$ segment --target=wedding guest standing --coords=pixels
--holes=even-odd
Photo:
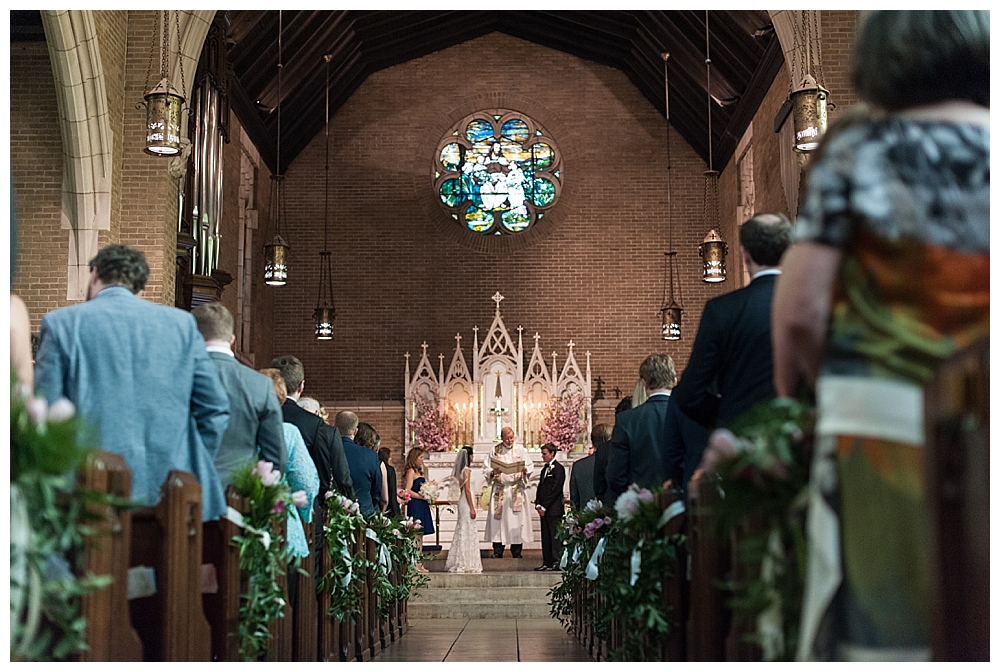
[[[410,496],[406,512],[407,516],[421,522],[421,531],[418,537],[418,550],[422,549],[423,535],[432,533],[435,531],[432,513],[424,495],[420,493],[421,488],[426,480],[424,463],[426,451],[418,447],[413,447],[406,456],[404,468],[404,488]],[[428,572],[419,561],[416,568],[422,572]]]
[[[774,299],[775,386],[780,396],[794,395],[800,378],[814,387],[818,412],[807,525],[809,561],[799,649],[799,659],[881,660],[927,660],[930,653],[931,629],[929,526],[926,494],[925,451],[923,387],[939,363],[959,348],[989,333],[990,257],[990,11],[911,11],[864,12],[857,32],[852,76],[856,89],[875,112],[830,130],[812,164],[794,242],[787,254]]]

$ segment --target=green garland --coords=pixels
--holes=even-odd
[[[396,590],[390,579],[390,568],[395,568],[395,561],[392,555],[392,550],[394,538],[392,531],[395,527],[392,519],[378,513],[368,519],[368,527],[376,536],[376,557],[367,559],[366,566],[372,580],[371,589],[375,599],[378,612],[381,617],[387,617],[391,606],[396,600]]]
[[[11,411],[11,616],[13,623],[10,645],[11,661],[36,661],[65,660],[87,648],[85,642],[86,620],[80,613],[80,598],[111,583],[111,576],[78,575],[74,565],[83,557],[88,537],[94,534],[88,509],[93,505],[127,508],[129,504],[109,495],[81,487],[75,480],[74,473],[84,468],[86,458],[94,449],[80,443],[81,427],[72,404],[63,398],[50,407],[41,399],[27,399],[14,387],[12,374]]]
[[[721,458],[715,469],[720,479],[719,487],[724,495],[717,504],[716,533],[727,540],[734,531],[740,540],[734,559],[740,566],[744,580],[735,583],[731,605],[738,622],[751,625],[755,633],[745,639],[761,646],[765,660],[793,660],[797,646],[799,622],[804,591],[806,556],[805,517],[814,414],[811,408],[791,399],[779,399],[757,405],[733,426],[732,432],[743,440],[742,451]]]
[[[336,493],[326,492],[327,514],[324,526],[324,536],[330,555],[330,569],[317,583],[317,594],[329,589],[330,594],[330,604],[328,615],[340,621],[356,621],[362,605],[366,564],[359,554],[350,554],[348,543],[365,524],[357,502]]]
[[[421,552],[418,546],[417,538],[421,533],[420,523],[411,517],[395,519],[392,534],[398,541],[390,545],[394,566],[403,570],[398,585],[394,586],[395,592],[394,599],[403,602],[408,601],[415,590],[426,586],[429,582],[427,575],[417,570],[417,563],[432,558],[430,554]]]
[[[291,555],[284,535],[273,532],[285,529],[292,504],[288,487],[281,482],[280,476],[271,463],[262,461],[255,464],[249,464],[233,473],[233,486],[237,494],[250,501],[250,511],[243,518],[243,532],[232,539],[232,544],[239,548],[240,571],[247,575],[247,592],[241,595],[238,632],[241,661],[248,662],[263,660],[267,656],[271,636],[269,625],[278,618],[284,617],[285,591],[278,581],[287,571]]]

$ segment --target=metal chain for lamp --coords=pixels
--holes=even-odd
[[[332,340],[333,330],[333,322],[335,318],[335,307],[333,303],[332,278],[332,255],[328,247],[329,209],[329,174],[330,164],[329,153],[330,149],[329,122],[330,63],[332,59],[332,54],[327,54],[323,56],[326,63],[326,102],[325,181],[323,250],[320,254],[319,296],[314,314],[315,324],[315,335],[318,340]]]
[[[272,181],[271,206],[276,215],[274,219],[275,233],[270,243],[264,246],[265,259],[264,272],[265,284],[273,286],[282,286],[286,284],[288,276],[288,270],[287,259],[290,248],[281,236],[281,223],[284,218],[284,177],[281,173],[280,146],[281,142],[281,120],[282,24],[282,10],[279,10],[277,74],[277,111],[276,168],[277,174],[271,176]]]
[[[674,270],[673,261],[676,253],[673,249],[672,240],[672,207],[671,176],[672,166],[670,140],[669,94],[668,64],[669,54],[665,52],[661,54],[664,61],[665,99],[665,116],[667,124],[666,142],[667,146],[667,216],[668,250],[665,254],[665,266],[663,294],[664,300],[660,311],[661,315],[661,335],[664,340],[678,340],[681,335],[681,315],[682,309],[674,297]],[[669,273],[669,300],[667,293],[668,275]]]
[[[153,88],[149,88],[153,64],[153,53],[158,42],[154,39],[151,44],[144,99],[144,104],[146,108],[146,144],[144,151],[152,155],[169,157],[179,155],[182,149],[181,129],[182,125],[182,110],[185,99],[170,82],[169,75],[170,33],[169,10],[162,10],[162,18],[157,14],[157,24],[160,34],[160,80]],[[181,80],[181,92],[185,90],[183,67],[183,56],[180,52],[180,39],[179,20],[175,12],[175,31],[178,35],[178,51]]]
[[[713,167],[712,128],[711,113],[712,109],[709,17],[706,9],[705,16],[706,40],[706,80],[708,132],[708,164],[709,170],[705,172],[704,215],[711,229],[699,247],[699,254],[703,260],[702,281],[712,283],[725,281],[726,277],[725,257],[729,246],[718,232],[719,222],[718,197],[718,182],[719,174]]]

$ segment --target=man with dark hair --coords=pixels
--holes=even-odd
[[[561,544],[557,537],[558,526],[565,513],[564,498],[565,468],[555,460],[558,449],[553,443],[546,443],[541,448],[541,453],[544,463],[536,490],[535,508],[541,519],[541,540],[543,556],[542,565],[534,569],[538,571],[558,571],[557,565]]]
[[[223,488],[213,463],[229,420],[229,400],[192,316],[185,311],[148,302],[137,296],[146,285],[149,269],[142,253],[122,245],[111,245],[101,249],[91,262],[85,303],[61,308],[42,317],[41,341],[36,362],[36,390],[51,402],[65,396],[77,406],[79,417],[97,432],[94,445],[123,456],[132,474],[134,500],[152,506],[159,500],[161,485],[171,469],[194,473],[202,487],[202,520],[216,519],[226,511]]]
[[[283,421],[296,425],[300,431],[308,451],[314,462],[320,479],[320,490],[321,496],[316,498],[316,509],[322,516],[323,500],[322,493],[335,489],[351,499],[355,496],[352,480],[339,431],[323,422],[319,416],[300,407],[297,402],[305,388],[304,366],[296,356],[284,355],[273,359],[270,366],[278,370],[285,382],[288,396],[282,405]]]
[[[639,374],[648,397],[645,402],[618,415],[609,444],[609,454],[606,472],[608,486],[603,503],[610,504],[633,483],[645,488],[656,489],[661,487],[666,475],[663,437],[667,407],[676,376],[673,360],[668,354],[652,353],[639,366]]]
[[[362,515],[368,517],[379,511],[382,492],[382,478],[380,462],[376,453],[372,450],[356,443],[354,439],[357,432],[359,423],[357,415],[351,411],[343,410],[335,416],[335,426],[339,432],[349,468],[352,481]]]
[[[231,411],[230,419],[214,462],[223,486],[231,485],[233,472],[258,458],[273,463],[275,469],[285,473],[288,454],[284,439],[283,416],[271,379],[236,360],[232,347],[235,341],[233,316],[221,302],[214,301],[197,306],[191,312],[206,343],[206,348],[229,398]]]
[[[584,506],[591,500],[598,497],[596,493],[596,484],[598,480],[596,471],[597,461],[597,452],[610,438],[612,427],[605,423],[599,423],[592,428],[591,435],[591,444],[587,457],[578,460],[572,464],[570,476],[570,498],[572,506],[577,509]],[[602,494],[606,488],[606,480],[602,472],[600,479],[603,485]],[[606,448],[605,453],[602,469],[606,469]]]
[[[771,335],[771,304],[781,259],[791,240],[792,224],[782,213],[757,213],[740,228],[741,256],[752,278],[751,282],[745,287],[709,300],[705,305],[687,367],[673,394],[673,401],[690,419],[707,428],[729,427],[736,418],[757,403],[775,397]],[[677,486],[686,485],[705,444],[678,448],[676,442],[669,447],[668,474]],[[697,451],[696,455],[684,455],[691,451]]]

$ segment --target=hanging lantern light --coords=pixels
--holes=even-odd
[[[715,229],[711,229],[699,247],[699,255],[702,259],[703,274],[702,281],[711,283],[720,282],[726,280],[726,266],[725,261],[728,250],[728,245],[722,238]]]
[[[674,297],[674,267],[673,263],[676,253],[672,246],[672,212],[671,171],[672,167],[670,145],[669,88],[667,62],[669,58],[669,53],[661,53],[664,62],[665,82],[665,116],[667,124],[667,180],[666,184],[667,200],[667,215],[668,249],[665,253],[663,299],[661,310],[661,338],[670,341],[681,339],[681,317],[682,309]],[[669,284],[669,294],[666,292]]]
[[[713,169],[712,130],[712,122],[711,113],[713,104],[710,87],[711,77],[711,61],[709,53],[709,19],[707,9],[705,15],[706,37],[706,87],[708,106],[708,142],[709,170],[705,172],[704,205],[704,218],[710,229],[699,248],[699,254],[702,258],[702,281],[710,283],[723,282],[726,278],[725,258],[728,251],[728,246],[718,231],[719,227],[719,215],[718,186],[719,172]]]
[[[820,139],[827,127],[827,100],[829,96],[829,91],[819,85],[811,75],[807,75],[798,88],[790,94],[794,129],[794,150],[801,153],[811,152],[818,147]]]
[[[324,227],[323,250],[320,254],[319,294],[314,312],[315,328],[315,336],[317,340],[326,341],[333,339],[333,324],[335,317],[335,309],[333,303],[332,278],[332,255],[328,248],[329,206],[329,194],[330,190],[329,175],[330,170],[329,159],[330,144],[329,139],[329,69],[332,55],[328,54],[323,57],[326,62],[326,122],[325,173]]]
[[[674,300],[673,272],[674,274],[673,259],[676,254],[674,250],[665,253],[664,303],[660,311],[661,315],[661,335],[663,340],[679,340],[681,336],[681,319],[682,307]],[[669,295],[666,294],[667,279],[669,275]]]
[[[793,149],[800,153],[806,153],[816,150],[827,126],[827,109],[830,92],[820,83],[823,77],[821,51],[819,36],[819,12],[814,10],[788,10],[798,11],[800,20],[796,28],[792,61],[788,66],[793,70],[790,82],[789,100],[791,104],[793,127]],[[798,84],[793,90],[791,84],[797,80]]]
[[[155,156],[174,156],[181,152],[182,111],[185,100],[172,84],[169,78],[170,42],[169,11],[163,10],[157,21],[160,35],[160,82],[144,95],[146,110],[146,143],[144,151]],[[151,45],[150,69],[147,75],[147,87],[152,73],[153,55],[156,51],[156,44]],[[178,61],[183,89],[183,58],[179,57]]]
[[[277,115],[276,138],[276,174],[271,176],[270,219],[274,226],[274,233],[269,243],[264,245],[264,283],[271,286],[283,286],[287,283],[289,271],[288,262],[290,247],[281,234],[281,227],[285,217],[284,177],[281,173],[280,149],[281,131],[281,74],[282,70],[281,55],[282,11],[279,10],[277,74],[277,100],[276,109]]]

